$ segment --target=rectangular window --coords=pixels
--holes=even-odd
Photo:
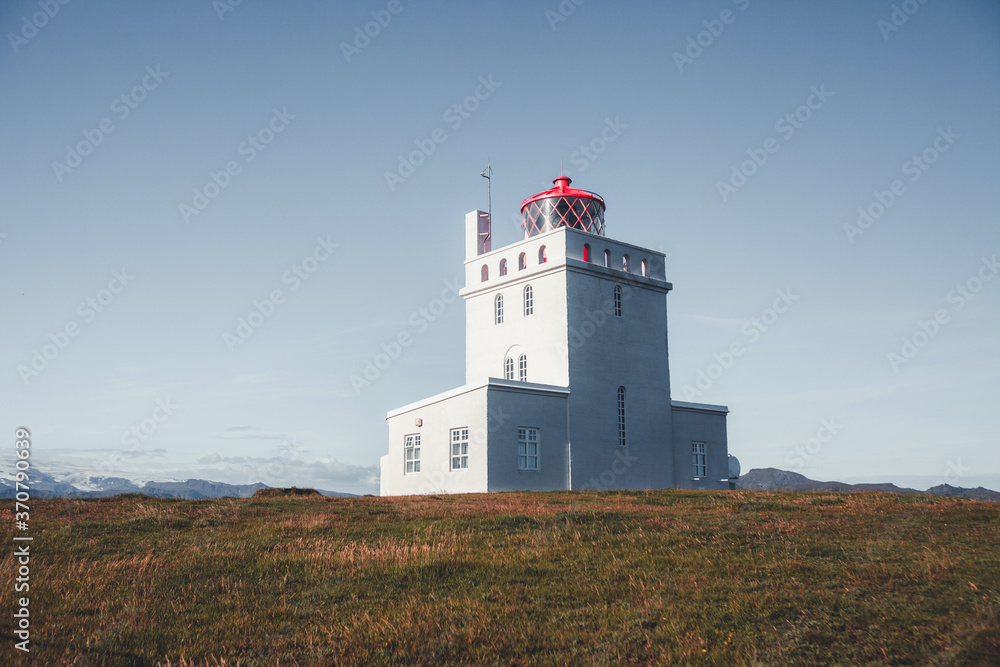
[[[404,449],[405,457],[405,474],[420,473],[420,434],[405,435]]]
[[[703,442],[692,442],[692,473],[694,478],[702,478],[707,476],[706,449],[706,444]]]
[[[468,428],[451,429],[451,470],[468,469]]]
[[[539,469],[538,460],[538,429],[518,427],[518,470],[532,470],[536,471]]]
[[[625,391],[625,387],[619,387],[618,390],[617,409],[618,419],[618,434],[619,446],[624,447],[627,445],[626,432]]]

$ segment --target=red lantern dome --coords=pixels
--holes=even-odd
[[[605,203],[602,197],[595,193],[570,187],[571,179],[566,176],[560,176],[553,181],[556,187],[536,194],[524,200],[521,207],[523,235],[527,238],[560,227],[569,227],[604,236],[604,221]]]

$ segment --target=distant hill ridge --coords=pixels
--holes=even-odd
[[[31,496],[36,497],[61,497],[84,498],[109,497],[129,493],[138,493],[154,497],[192,499],[208,499],[228,497],[252,498],[259,490],[272,488],[262,483],[236,485],[199,479],[190,479],[183,481],[150,481],[140,485],[122,477],[91,477],[88,481],[95,490],[83,490],[69,483],[60,481],[47,474],[34,470],[31,476]],[[940,484],[924,491],[902,487],[889,483],[874,483],[852,484],[834,481],[824,482],[810,479],[798,473],[773,468],[751,469],[737,481],[736,486],[739,490],[857,492],[869,491],[908,494],[919,493],[1000,502],[1000,492],[981,487],[973,488],[956,487],[946,484]],[[0,478],[0,499],[12,499],[17,491],[12,481]],[[320,490],[319,494],[336,497],[351,497],[357,494]]]
[[[978,487],[970,489],[943,484],[938,485],[924,491],[902,487],[889,483],[871,483],[851,484],[834,481],[824,482],[810,479],[798,473],[773,468],[751,469],[737,481],[736,488],[743,490],[784,491],[815,491],[860,492],[869,491],[907,494],[918,493],[1000,502],[1000,492]]]
[[[90,477],[88,481],[96,490],[83,490],[71,484],[59,481],[49,475],[34,469],[31,474],[31,496],[40,498],[53,497],[88,498],[109,497],[130,493],[138,493],[153,497],[191,499],[211,499],[227,497],[248,498],[254,496],[259,490],[271,488],[262,483],[236,485],[199,479],[190,479],[183,481],[150,481],[140,485],[122,477]],[[14,498],[16,491],[13,481],[6,479],[0,479],[0,498],[7,499]],[[340,496],[349,497],[355,494],[318,490],[323,496]]]

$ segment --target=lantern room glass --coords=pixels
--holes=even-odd
[[[604,236],[604,205],[598,199],[572,196],[558,196],[541,199],[527,204],[522,211],[523,225],[526,238],[561,227],[569,227]]]

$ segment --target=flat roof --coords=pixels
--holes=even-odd
[[[390,418],[471,392],[490,387],[500,388],[529,393],[563,394],[568,395],[570,391],[569,387],[534,383],[490,377],[484,382],[473,385],[467,384],[415,402],[387,412],[386,419]]]
[[[671,407],[689,410],[700,411],[705,411],[723,413],[729,413],[729,410],[727,406],[686,402],[671,400]]]

